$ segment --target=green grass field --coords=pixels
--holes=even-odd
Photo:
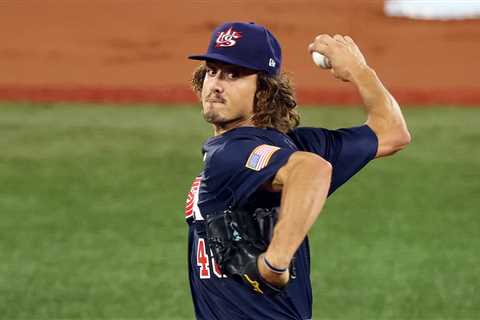
[[[210,127],[203,122],[197,108],[157,108],[150,106],[31,105],[2,103],[0,107],[0,319],[193,319],[193,312],[186,270],[186,226],[183,215],[185,197],[193,178],[201,169],[201,144],[211,133]],[[413,137],[413,143],[404,151],[393,157],[374,161],[330,198],[311,234],[314,296],[314,319],[480,319],[480,109],[443,108],[410,109],[405,112]],[[345,108],[306,108],[302,110],[303,124],[333,128],[363,123],[361,110]]]

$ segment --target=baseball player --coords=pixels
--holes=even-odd
[[[203,144],[204,169],[195,179],[188,197],[185,212],[189,230],[189,277],[196,319],[312,319],[312,294],[310,278],[310,257],[307,233],[321,212],[327,197],[373,159],[390,155],[404,148],[410,141],[410,136],[398,104],[384,87],[372,68],[368,66],[360,50],[350,37],[338,35],[320,35],[307,47],[310,52],[319,52],[327,58],[333,76],[356,86],[362,98],[367,117],[366,123],[355,127],[334,130],[300,127],[293,91],[286,76],[281,71],[282,56],[280,44],[271,32],[264,27],[253,23],[224,23],[214,30],[206,54],[188,57],[203,62],[195,72],[192,80],[193,88],[200,99],[205,120],[213,125],[214,135]]]

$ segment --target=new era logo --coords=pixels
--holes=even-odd
[[[275,67],[276,65],[275,59],[274,61],[271,57],[269,60],[269,64],[267,64],[271,67]]]
[[[236,40],[241,38],[242,36],[241,32],[234,31],[231,27],[226,32],[224,31],[220,32],[216,40],[216,47],[231,47],[235,45],[236,44]]]

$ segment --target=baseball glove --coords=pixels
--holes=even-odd
[[[216,261],[223,273],[235,280],[245,284],[257,294],[264,294],[269,296],[273,296],[281,292],[283,288],[278,288],[265,281],[261,276],[258,270],[257,263],[257,259],[260,254],[266,251],[271,239],[277,215],[277,210],[257,209],[252,213],[241,210],[227,210],[222,214],[207,216],[206,223],[207,241]]]

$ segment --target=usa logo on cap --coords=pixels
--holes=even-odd
[[[271,77],[280,73],[282,57],[280,43],[269,30],[262,26],[254,23],[234,22],[228,22],[219,26],[212,32],[208,47],[206,54],[188,56],[190,59],[208,61],[217,61],[246,68],[257,71],[262,71]]]
[[[235,45],[236,43],[236,39],[240,39],[242,37],[242,33],[237,31],[234,31],[231,26],[226,32],[224,31],[218,33],[218,36],[216,40],[216,47],[231,47]]]

